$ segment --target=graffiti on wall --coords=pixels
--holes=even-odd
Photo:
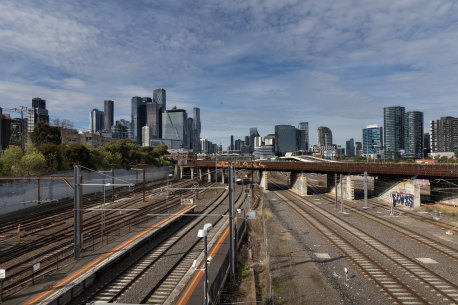
[[[393,206],[395,206],[398,204],[404,205],[404,206],[412,208],[414,207],[414,195],[405,193],[393,192],[392,191],[391,195]]]

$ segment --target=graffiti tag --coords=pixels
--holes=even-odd
[[[402,193],[392,192],[391,195],[393,206],[396,206],[396,204],[400,204],[405,206],[408,207],[413,208],[414,204],[414,196],[411,194]]]

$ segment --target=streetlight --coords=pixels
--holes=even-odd
[[[210,223],[206,223],[208,224],[205,224],[203,229],[199,229],[198,232],[197,236],[200,238],[204,237],[204,255],[205,265],[204,269],[205,273],[204,280],[204,301],[203,305],[207,305],[208,303],[208,276],[207,272],[208,268],[208,259],[212,259],[211,258],[207,258],[207,237],[208,233],[212,228],[212,224]]]

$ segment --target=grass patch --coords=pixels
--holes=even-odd
[[[250,272],[250,266],[248,265],[237,264],[236,272],[235,277],[238,282],[241,282],[248,279],[246,279]]]
[[[445,205],[436,204],[431,206],[426,206],[425,210],[428,212],[435,213],[433,212],[437,211],[441,212],[442,215],[445,215],[453,218],[457,218],[458,220],[458,207],[456,207]]]

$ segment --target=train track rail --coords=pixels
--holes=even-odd
[[[458,300],[458,289],[456,283],[438,274],[406,256],[394,248],[367,234],[351,224],[319,207],[313,203],[289,191],[274,192],[282,200],[306,222],[317,231],[356,266],[360,272],[369,278],[387,295],[396,303],[401,304],[455,304]]]
[[[96,289],[97,291],[90,296],[83,299],[74,300],[72,304],[77,304],[83,302],[129,302],[153,304],[162,304],[179,281],[190,268],[194,260],[202,250],[202,244],[196,236],[196,231],[204,222],[212,222],[215,226],[220,222],[222,217],[218,217],[215,221],[209,221],[205,214],[220,215],[227,213],[227,207],[220,204],[226,200],[228,194],[225,192],[204,210],[200,214],[196,214],[194,219],[190,221],[187,225],[139,260],[112,280],[105,283]],[[240,206],[242,193],[238,192],[237,197],[238,203]],[[148,283],[147,288],[143,283]]]
[[[29,241],[30,243],[17,246],[2,252],[1,259],[2,267],[6,265],[7,278],[3,280],[2,299],[3,299],[32,284],[37,280],[46,275],[55,271],[73,261],[73,225],[72,220],[67,219],[64,226],[53,232],[52,236],[46,236],[46,229],[36,236],[45,235],[37,241]],[[118,211],[114,212],[110,212],[105,215],[106,219],[105,225],[103,229],[106,236],[121,235],[121,231],[125,226],[134,227],[151,218],[145,215],[149,213],[163,213],[178,205],[181,197],[187,191],[175,191],[166,199],[161,200],[150,206],[145,206],[131,213],[120,215]],[[92,236],[92,248],[94,248],[95,239],[101,240],[104,237],[101,234],[102,227],[100,223],[100,212],[94,211],[90,212],[86,210],[84,226],[84,231],[85,236]],[[139,191],[128,200],[122,201],[116,207],[122,209],[143,201]],[[90,248],[90,244],[86,243],[85,247],[82,250],[83,256]],[[33,271],[33,266],[40,262],[40,267],[38,272]],[[100,206],[101,202],[93,202],[89,207],[95,207]],[[180,183],[180,186],[185,186],[191,182]],[[62,212],[70,217],[74,213]],[[34,218],[31,222],[35,222]]]

